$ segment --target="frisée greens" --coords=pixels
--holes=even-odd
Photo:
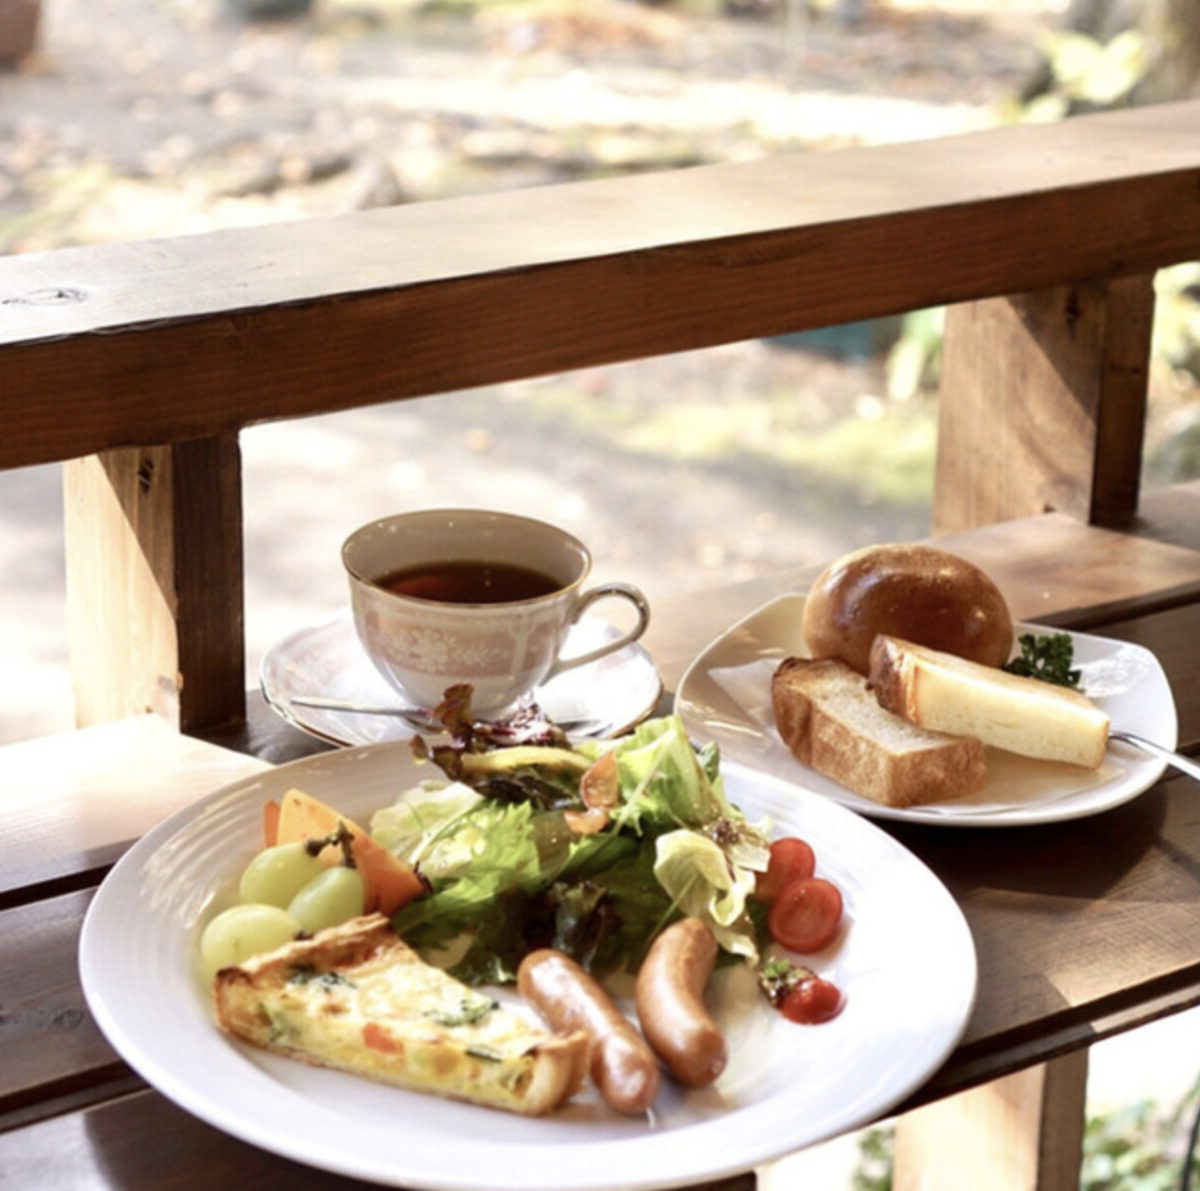
[[[708,920],[725,952],[757,962],[761,933],[752,898],[757,873],[768,866],[766,826],[751,825],[726,797],[715,745],[696,750],[677,715],[647,721],[622,740],[573,743],[556,733],[532,743],[476,733],[464,715],[451,725],[450,744],[414,743],[415,749],[439,767],[443,777],[422,782],[373,815],[371,835],[419,871],[431,893],[407,904],[394,919],[397,931],[420,952],[440,954],[453,975],[469,983],[511,982],[522,957],[534,947],[551,946],[566,952],[597,974],[637,970],[652,937],[675,917],[695,915]]]

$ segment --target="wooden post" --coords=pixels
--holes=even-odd
[[[77,725],[82,726],[153,711],[184,732],[236,722],[245,717],[245,681],[240,448],[233,434],[163,446],[117,449],[63,464],[68,613]]]
[[[1087,1050],[1083,1049],[923,1107],[902,1116],[896,1122],[892,1191],[1078,1191],[1085,1120]]]
[[[41,16],[42,0],[0,0],[0,70],[16,69],[37,45]]]
[[[1153,275],[1082,284],[953,306],[947,313],[939,418],[939,440],[933,515],[934,533],[952,532],[1049,511],[1066,512],[1089,524],[1121,529],[1132,522],[1137,512],[1154,304]]]

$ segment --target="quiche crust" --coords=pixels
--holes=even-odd
[[[395,934],[387,917],[372,913],[218,972],[213,985],[219,1023],[226,1032],[262,1049],[315,1065],[341,1070],[387,1084],[529,1115],[552,1112],[577,1091],[586,1073],[589,1043],[585,1034],[553,1035],[493,1000],[485,991],[471,988],[424,961]]]

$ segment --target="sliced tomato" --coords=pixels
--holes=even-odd
[[[820,950],[833,940],[840,926],[843,912],[843,898],[837,886],[824,878],[808,877],[792,881],[773,899],[768,912],[767,923],[772,939],[781,946],[793,952],[812,953]]]
[[[767,871],[757,874],[755,897],[759,902],[770,903],[789,884],[797,880],[813,876],[815,868],[815,858],[813,850],[807,842],[797,837],[784,837],[773,842],[770,846]]]
[[[840,989],[831,982],[819,977],[814,976],[804,980],[787,995],[780,1007],[782,1014],[791,1021],[801,1024],[818,1024],[829,1020],[837,1015],[843,1007],[844,999]]]

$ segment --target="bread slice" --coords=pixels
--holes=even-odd
[[[976,736],[986,744],[1029,757],[1066,762],[1094,769],[1101,765],[1106,751],[1110,718],[1079,691],[983,665],[890,636],[879,635],[872,646],[869,680],[879,704],[913,723],[945,732]]]
[[[386,1083],[528,1115],[541,1115],[556,1109],[578,1089],[587,1069],[588,1043],[585,1033],[557,1036],[425,962],[394,933],[386,916],[375,914],[355,919],[218,973],[213,984],[218,1018],[224,1030],[258,1047],[292,1058]]]
[[[838,659],[788,658],[777,667],[772,679],[772,701],[775,723],[783,740],[797,759],[856,793],[887,806],[902,807],[942,801],[976,791],[983,786],[986,777],[984,748],[978,740],[950,736],[918,727],[880,707],[862,676]]]

